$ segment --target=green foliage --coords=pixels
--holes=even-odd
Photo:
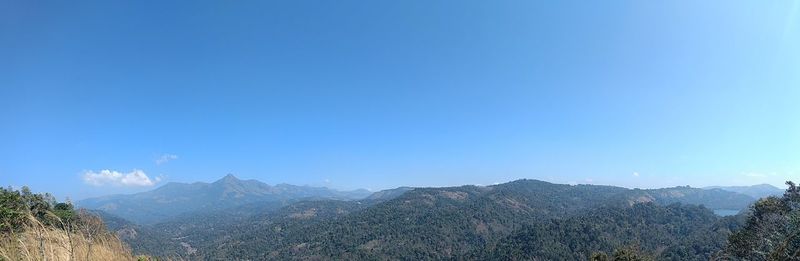
[[[20,230],[25,222],[26,206],[27,206],[21,195],[18,191],[14,191],[10,188],[8,189],[0,188],[0,232],[12,232]]]
[[[33,217],[40,222],[49,225],[57,224],[58,222],[54,215],[55,199],[49,194],[33,194],[28,187],[22,187],[21,190],[15,190],[11,188],[0,188],[0,232],[17,232],[32,221],[27,219],[29,215]],[[64,211],[64,215],[74,214],[74,212],[70,207],[70,211]]]
[[[626,247],[624,248],[619,248],[614,251],[613,256],[613,261],[649,261],[654,259],[648,255],[641,253],[638,249],[630,247]]]
[[[782,198],[770,197],[759,200],[751,208],[751,213],[748,217],[745,227],[730,236],[728,245],[720,254],[721,258],[731,259],[754,260],[800,260],[800,190],[792,181],[787,181],[788,188]]]
[[[596,252],[592,254],[589,259],[591,261],[608,261],[610,260],[608,255],[604,252]]]
[[[72,204],[70,203],[57,203],[54,207],[52,212],[63,222],[69,222],[73,221],[76,215],[76,213]]]
[[[45,225],[63,227],[63,222],[70,222],[76,220],[77,214],[71,203],[56,203],[54,198],[49,194],[33,194],[28,187],[22,187],[21,190],[15,190],[11,188],[0,188],[0,232],[8,233],[21,231],[27,225],[31,225],[32,220],[27,217],[33,217],[37,221]]]
[[[701,207],[675,204],[664,207],[649,203],[625,207],[609,207],[593,210],[585,214],[574,217],[535,224],[520,230],[499,242],[496,248],[484,256],[502,259],[563,259],[603,258],[613,251],[613,260],[629,257],[633,255],[643,257],[648,255],[641,254],[639,247],[649,252],[657,252],[655,255],[662,259],[679,260],[706,260],[725,243],[726,229],[719,225],[720,219],[708,210]],[[621,248],[635,243],[638,248]]]

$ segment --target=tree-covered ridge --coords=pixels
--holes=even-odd
[[[534,259],[555,260],[561,259],[574,260],[584,260],[597,252],[612,253],[617,249],[636,245],[638,250],[649,256],[653,256],[660,260],[707,260],[725,244],[725,238],[731,233],[730,228],[731,218],[719,218],[706,208],[678,203],[667,206],[659,206],[653,203],[639,203],[629,207],[605,207],[593,210],[581,215],[565,219],[556,219],[527,226],[500,241],[495,248],[484,253],[484,259],[507,260],[530,260]]]
[[[479,249],[527,223],[542,219],[573,215],[586,208],[605,202],[624,189],[614,187],[557,185],[539,181],[525,180],[497,186],[484,187],[470,186],[447,188],[421,188],[410,191],[396,198],[333,220],[327,218],[300,228],[290,225],[258,226],[247,230],[252,232],[233,237],[230,241],[239,242],[236,246],[211,250],[214,256],[225,256],[215,252],[251,253],[248,258],[264,258],[268,256],[284,258],[297,256],[369,259],[401,256],[410,258],[435,259],[472,256]],[[256,252],[259,247],[272,251]],[[279,229],[283,233],[274,233]]]
[[[353,211],[361,209],[398,197],[412,188],[399,188],[376,192],[377,195],[357,201],[332,200],[316,198],[307,198],[296,200],[292,202],[282,202],[269,201],[250,203],[239,206],[230,207],[223,210],[215,209],[207,209],[181,214],[158,224],[148,225],[139,225],[112,214],[99,210],[93,210],[107,221],[109,229],[116,232],[120,238],[130,245],[134,253],[141,254],[151,254],[162,256],[186,258],[197,255],[188,255],[187,246],[203,251],[208,247],[216,247],[215,243],[222,238],[245,235],[252,231],[256,231],[269,224],[285,224],[289,226],[303,225],[334,217],[346,215]]]
[[[55,198],[48,194],[34,194],[26,186],[19,190],[0,188],[0,260],[130,260],[134,258],[128,249],[114,234],[109,232],[100,218],[84,210],[76,211],[70,202],[56,202]]]
[[[720,250],[730,232],[739,226],[739,218],[720,218],[708,209],[751,204],[755,199],[734,192],[683,187],[656,189],[629,189],[611,186],[555,184],[536,180],[520,180],[491,186],[471,186],[432,188],[401,188],[379,192],[374,196],[355,201],[306,199],[292,202],[269,201],[250,203],[225,209],[208,209],[180,215],[158,224],[142,226],[111,217],[110,227],[131,245],[135,252],[161,256],[194,259],[386,259],[401,258],[428,259],[490,259],[514,253],[535,258],[561,256],[587,260],[591,254],[609,253],[605,256],[651,256],[659,258],[701,260]],[[553,246],[542,250],[530,244],[536,239]]]
[[[687,186],[679,187],[655,189],[641,190],[651,196],[660,204],[665,205],[676,203],[680,203],[698,205],[703,205],[713,210],[718,209],[726,209],[739,210],[747,208],[756,198],[743,194],[719,189],[704,189],[692,188]]]
[[[795,183],[787,181],[788,188],[782,197],[768,197],[760,200],[752,206],[744,228],[733,234],[729,239],[729,243],[721,254],[721,258],[740,260],[800,260],[800,190]]]
[[[217,239],[205,242],[210,248],[201,248],[196,257],[213,258],[269,259],[311,258],[326,259],[390,259],[394,258],[441,259],[486,258],[502,253],[510,238],[537,226],[555,232],[581,224],[591,224],[598,230],[611,231],[603,235],[617,240],[597,247],[563,248],[547,252],[552,256],[572,256],[577,249],[584,260],[595,250],[610,251],[631,244],[644,237],[666,240],[683,238],[689,230],[697,232],[674,244],[643,244],[643,250],[653,253],[671,253],[675,256],[687,255],[693,258],[702,259],[720,248],[733,225],[726,224],[731,219],[721,219],[704,207],[681,205],[662,206],[667,202],[662,195],[667,189],[653,193],[649,190],[633,190],[609,186],[579,185],[562,185],[533,180],[520,180],[489,187],[469,186],[442,188],[419,188],[411,190],[393,199],[373,205],[342,202],[336,204],[352,206],[341,215],[316,215],[310,219],[301,218],[322,211],[330,202],[306,202],[281,209],[282,215],[275,214],[260,216],[227,228],[226,237],[210,236]],[[659,224],[654,222],[666,222],[663,229],[648,235],[628,236],[626,228],[648,229]],[[674,189],[677,193],[668,194],[670,199],[695,192],[700,189],[680,187]],[[592,246],[604,237],[589,242],[585,239],[564,237],[557,240],[574,240],[574,244]],[[616,223],[614,216],[621,220],[636,213],[626,224]],[[661,220],[651,218],[665,213],[671,215]],[[331,210],[342,207],[327,207]],[[663,247],[672,247],[667,251]]]

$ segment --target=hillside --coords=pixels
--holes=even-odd
[[[587,225],[598,233],[608,231],[600,239],[560,237],[549,240],[571,240],[587,247],[555,250],[549,254],[573,252],[583,255],[596,250],[606,251],[645,239],[656,240],[644,245],[648,251],[692,256],[697,258],[706,257],[724,243],[724,238],[736,220],[717,217],[709,208],[745,207],[754,200],[749,196],[726,191],[680,187],[650,190],[630,189],[610,186],[554,184],[535,180],[519,180],[487,187],[471,186],[436,188],[401,188],[379,192],[359,201],[323,200],[300,201],[283,205],[264,202],[252,203],[214,212],[195,212],[176,216],[168,221],[138,228],[143,236],[127,239],[137,252],[188,258],[234,259],[261,259],[297,257],[347,259],[381,259],[400,256],[418,258],[471,258],[502,255],[515,240],[536,228],[562,235],[568,230]],[[640,230],[648,227],[665,228],[648,234]],[[660,245],[656,242],[686,238],[673,244]],[[625,228],[634,228],[639,234],[632,236],[625,233]],[[709,245],[701,250],[684,250],[698,245]],[[667,215],[662,219],[643,219],[658,215]],[[619,239],[614,241],[597,242],[607,238]]]
[[[764,198],[770,196],[781,196],[784,192],[783,190],[772,185],[766,184],[758,184],[760,185],[744,186],[716,186],[706,187],[703,189],[718,189],[743,194],[757,199]]]
[[[752,197],[731,191],[685,187],[654,189],[630,189],[612,186],[555,184],[536,180],[521,180],[490,186],[471,186],[428,188],[399,188],[376,192],[354,201],[333,190],[285,185],[271,186],[255,181],[242,181],[229,176],[210,184],[198,183],[167,186],[128,197],[132,199],[145,195],[182,196],[181,201],[217,202],[218,206],[189,210],[166,217],[155,223],[145,224],[128,221],[126,216],[99,210],[98,214],[108,220],[109,228],[130,245],[134,253],[189,259],[284,259],[288,258],[335,259],[385,259],[400,256],[419,259],[487,259],[515,254],[534,257],[566,255],[585,258],[594,252],[611,252],[621,247],[638,246],[643,253],[659,257],[680,257],[684,259],[704,259],[721,249],[728,234],[740,225],[742,217],[723,218],[713,214],[714,209],[745,209],[756,200]],[[279,187],[296,189],[281,189],[282,193],[267,193]],[[561,247],[540,248],[535,246],[548,244]],[[281,200],[250,200],[255,197]],[[204,188],[198,189],[187,189],[190,185]],[[533,246],[523,242],[540,242]]]
[[[235,255],[239,258],[286,258],[295,257],[331,259],[383,259],[400,256],[418,259],[468,259],[481,257],[487,250],[494,257],[508,247],[508,238],[530,227],[551,226],[547,231],[567,231],[571,228],[547,224],[561,220],[567,224],[586,224],[590,227],[597,227],[606,237],[593,239],[580,235],[569,236],[563,233],[553,239],[590,245],[605,238],[616,238],[616,241],[604,241],[603,247],[580,249],[566,248],[549,252],[550,257],[586,253],[590,250],[607,250],[633,243],[652,235],[626,236],[629,228],[641,233],[660,225],[664,230],[651,232],[662,236],[652,240],[683,239],[672,245],[658,245],[654,240],[648,250],[655,251],[665,247],[677,249],[691,248],[695,245],[708,245],[703,250],[686,253],[677,250],[673,252],[703,259],[721,246],[728,230],[718,230],[712,225],[722,219],[704,207],[663,206],[682,199],[712,205],[730,198],[728,193],[704,192],[700,189],[680,188],[653,190],[630,190],[618,187],[586,185],[570,186],[531,180],[521,180],[500,185],[484,187],[423,188],[410,191],[397,198],[336,219],[323,220],[316,224],[299,227],[287,227],[281,223],[264,225],[255,222],[245,229],[248,233],[215,242],[210,250],[209,256],[220,257]],[[664,213],[671,214],[661,219],[642,220],[630,214],[639,214],[643,211],[652,213],[640,214],[654,217]],[[617,215],[623,221],[626,216],[632,224],[616,222]],[[691,229],[697,230],[690,235],[685,234]],[[494,252],[499,243],[504,245]]]
[[[399,195],[396,193],[388,193],[386,197],[365,199],[360,201],[319,200],[299,201],[285,206],[271,202],[260,202],[229,208],[222,211],[204,212],[194,212],[183,214],[164,222],[151,225],[137,225],[106,213],[109,218],[118,221],[111,224],[109,228],[119,233],[121,238],[130,244],[134,252],[142,254],[150,253],[162,256],[171,256],[188,257],[187,247],[202,248],[214,243],[218,239],[250,233],[249,229],[258,229],[269,224],[282,224],[278,226],[303,226],[317,222],[343,216],[379,203]]]
[[[737,210],[741,210],[746,208],[751,204],[756,201],[756,198],[735,192],[718,189],[710,189],[710,190],[694,188],[683,186],[685,187],[679,187],[656,189],[644,190],[640,191],[652,198],[658,203],[664,205],[675,203],[680,203],[698,205],[703,205],[708,208],[714,210],[722,209]]]
[[[723,247],[731,231],[728,226],[735,220],[719,218],[707,209],[690,205],[675,204],[663,207],[650,203],[640,203],[627,208],[611,207],[603,207],[575,217],[533,224],[517,231],[499,241],[496,247],[484,252],[480,259],[495,260],[525,260],[538,259],[553,260],[560,259],[579,260],[584,259],[598,252],[610,252],[621,247],[634,245],[644,252],[661,260],[709,260],[715,252]]]
[[[24,186],[21,191],[0,188],[0,260],[135,260],[127,246],[112,233],[107,230],[102,219],[84,210],[76,211],[70,203],[57,203],[52,196],[45,194],[33,194]]]
[[[371,194],[367,190],[341,191],[319,187],[299,186],[284,184],[280,184],[273,186],[254,180],[241,180],[232,175],[228,175],[212,183],[206,183],[198,182],[189,184],[181,183],[169,183],[154,190],[130,195],[117,195],[87,199],[76,202],[79,207],[100,210],[138,224],[152,224],[169,220],[182,214],[199,211],[212,211],[259,202],[272,202],[284,205],[297,200],[309,198],[334,199],[348,200],[365,198]]]

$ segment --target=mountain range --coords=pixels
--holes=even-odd
[[[161,256],[194,259],[383,259],[400,256],[424,259],[491,259],[504,256],[555,257],[569,253],[574,257],[584,257],[594,251],[611,251],[616,247],[637,243],[659,256],[678,256],[701,260],[708,259],[714,250],[721,246],[732,229],[738,226],[736,217],[725,218],[713,214],[712,210],[723,209],[742,210],[755,201],[755,197],[719,188],[709,189],[682,187],[655,189],[630,189],[612,186],[555,184],[536,180],[521,180],[490,186],[471,186],[428,188],[403,187],[371,193],[361,190],[343,192],[324,188],[286,185],[271,186],[254,180],[240,180],[230,175],[216,182],[187,184],[171,183],[149,192],[80,201],[82,207],[92,206],[135,252]],[[524,242],[531,238],[560,242],[561,248],[543,249]],[[596,238],[564,237],[576,229],[597,232]],[[709,246],[698,250],[695,245]],[[575,246],[563,249],[563,244]]]
[[[272,186],[256,180],[240,180],[233,175],[229,174],[219,180],[212,183],[195,182],[190,184],[173,182],[164,185],[154,190],[130,195],[114,195],[82,200],[75,203],[80,207],[98,210],[121,217],[138,224],[152,224],[165,221],[185,213],[200,211],[214,211],[238,206],[256,202],[271,202],[281,206],[300,199],[330,199],[349,200],[362,199],[372,194],[366,190],[340,191],[323,187],[300,186],[285,184],[280,184]]]

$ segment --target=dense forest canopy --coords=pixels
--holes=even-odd
[[[734,259],[753,260],[800,260],[800,190],[794,182],[786,182],[789,187],[782,197],[769,197],[761,199],[753,205],[747,218],[747,222],[743,229],[735,232],[729,239],[729,243],[725,248],[723,257]]]

